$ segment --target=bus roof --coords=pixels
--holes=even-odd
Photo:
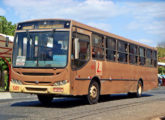
[[[22,22],[20,22],[17,24],[21,23],[30,22],[37,21],[52,20],[59,20],[66,21],[64,20],[69,21],[71,21],[73,26],[74,26],[85,29],[89,31],[95,32],[96,33],[103,34],[103,35],[111,37],[116,39],[123,40],[130,43],[135,44],[139,46],[144,47],[155,50],[157,50],[157,48],[149,46],[145,44],[138,42],[137,42],[133,40],[131,40],[127,38],[121,36],[108,32],[105,31],[97,28],[93,27],[90,26],[76,21],[71,19],[64,19],[53,18],[49,19],[35,19]]]
[[[157,48],[149,46],[145,44],[131,40],[118,35],[104,31],[97,28],[86,25],[73,20],[72,21],[73,26],[76,26],[81,28],[85,28],[87,30],[92,31],[97,33],[102,34],[106,36],[108,36],[116,39],[123,40],[130,43],[138,45],[142,47],[145,47],[151,49],[157,50]]]

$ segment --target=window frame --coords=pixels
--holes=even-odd
[[[135,44],[131,43],[129,43],[129,60],[129,64],[136,65],[138,65],[139,59],[138,52],[139,46]],[[133,56],[135,60],[134,63],[131,63],[130,60],[130,56]],[[130,52],[131,50],[130,51],[131,47],[130,46],[133,46],[133,53]],[[136,53],[134,53],[134,49],[136,49]]]
[[[146,48],[141,46],[139,46],[139,51],[138,49],[139,54],[138,52],[139,56],[139,66],[146,66]],[[144,52],[144,56],[141,56],[140,48],[141,50],[141,48],[144,49],[143,54]],[[143,58],[144,60],[144,64],[141,64],[140,59]]]
[[[71,38],[72,36],[71,43],[71,56],[72,54],[73,50],[72,52],[73,44],[74,44],[73,40],[75,37],[74,38],[73,34],[76,33],[76,38],[77,36],[77,34],[79,34],[87,36],[89,38],[89,53],[89,57],[85,64],[84,64],[80,67],[73,68],[72,65],[72,58],[69,59],[71,59],[71,63],[70,66],[71,64],[71,69],[74,70],[80,70],[82,68],[90,61],[91,57],[91,36],[86,34],[81,33],[77,31],[72,31]],[[88,42],[88,41],[84,40],[81,39],[82,42],[83,41]],[[80,39],[79,39],[79,40],[80,40]]]
[[[153,54],[151,49],[148,49],[147,47],[146,52],[146,66],[149,67],[153,67],[152,60],[152,54]],[[150,64],[149,62],[150,60]],[[149,54],[150,54],[150,55],[149,56]]]
[[[105,49],[105,36],[104,35],[93,32],[92,33],[91,37],[92,41],[91,47],[92,45],[92,59],[97,60],[99,60],[104,61],[105,59],[106,54]],[[100,37],[103,39],[101,39],[102,41],[101,45],[102,43],[102,47],[98,46],[97,47],[94,43],[94,37],[95,35]],[[93,54],[94,56],[93,52],[96,52],[94,51],[93,50],[95,49],[93,48],[102,49],[102,54],[103,52],[102,56],[104,57],[100,58],[102,57],[94,57]],[[96,56],[96,53],[95,54]]]
[[[157,59],[158,52],[156,50],[152,50],[152,63],[153,67],[157,68],[158,64],[157,65],[158,57]],[[153,54],[154,53],[156,54]],[[156,64],[155,65],[155,63],[156,63]]]
[[[119,40],[118,38],[117,43],[117,58],[116,56],[117,62],[121,63],[128,64],[128,59],[129,51],[128,53],[129,49],[128,51],[129,43],[127,41]],[[124,52],[119,50],[119,42],[123,43],[127,45],[127,47],[126,47]],[[126,61],[125,62],[119,61],[119,59],[120,55],[118,54],[125,54],[126,56],[125,55]]]
[[[105,57],[107,61],[109,61],[116,62],[116,58],[117,48],[117,40],[114,38],[110,37],[106,37],[105,42]],[[115,52],[114,56],[114,60],[108,59],[107,55],[108,57],[107,51]],[[108,41],[114,41],[115,43],[115,44],[114,47],[115,45],[114,49],[111,49],[111,46],[108,46]],[[110,48],[109,49],[109,47],[110,47]]]

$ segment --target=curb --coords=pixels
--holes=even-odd
[[[36,96],[34,95],[21,93],[16,93],[4,92],[0,92],[0,100],[11,99],[24,98],[30,98]]]
[[[12,96],[10,92],[0,92],[0,100],[8,99],[12,99]]]

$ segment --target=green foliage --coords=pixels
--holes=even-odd
[[[0,16],[0,33],[1,33],[9,35],[14,35],[15,30],[16,26],[16,24],[12,25],[12,22],[7,21],[7,20],[4,16]]]
[[[158,70],[159,75],[160,74],[164,74],[165,72],[165,67],[159,67]]]
[[[6,63],[2,58],[0,58],[0,70],[3,71],[3,73],[2,74],[4,74],[4,79],[3,79],[4,81],[3,82],[4,82],[4,86],[0,86],[0,91],[6,91],[8,89],[8,79],[9,79],[9,75],[8,75],[8,72],[4,72],[4,71],[8,71],[9,69],[8,69],[8,66]],[[11,59],[10,58],[6,58],[9,62],[11,64]],[[1,84],[3,84],[1,83]],[[1,79],[2,79],[2,78]],[[2,81],[1,81],[2,82]]]
[[[161,58],[165,57],[165,48],[161,47],[157,47],[158,51],[158,61],[161,62],[165,62],[165,60],[161,60]]]
[[[5,61],[1,58],[0,59],[0,68],[3,70],[7,70],[8,68],[8,66]],[[10,65],[11,63],[11,59],[9,58],[6,59],[9,61]]]
[[[165,47],[157,47],[158,51],[158,61],[160,62],[164,62],[165,64],[165,60],[160,59],[165,57]],[[160,66],[158,69],[158,73],[161,74],[165,74],[165,67]]]

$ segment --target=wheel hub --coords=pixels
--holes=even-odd
[[[142,93],[142,87],[139,83],[138,90],[138,94],[141,95]]]
[[[97,96],[97,90],[96,86],[93,85],[90,90],[90,95],[92,98],[96,98]]]

